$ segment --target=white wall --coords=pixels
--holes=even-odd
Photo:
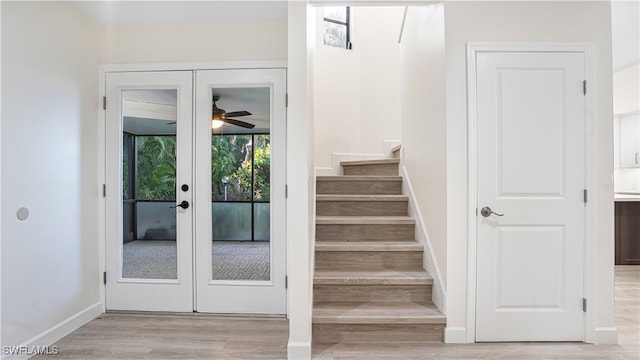
[[[613,310],[614,291],[613,278],[614,241],[613,236],[613,139],[611,122],[612,106],[612,77],[610,3],[606,1],[594,2],[533,2],[445,2],[447,135],[446,143],[447,175],[447,329],[464,329],[475,325],[466,322],[467,293],[467,102],[465,45],[469,42],[593,42],[595,49],[595,83],[590,87],[595,93],[596,172],[597,176],[592,204],[597,210],[598,223],[593,226],[597,249],[595,292],[597,296],[589,302],[594,305],[596,337],[595,341],[615,341]]]
[[[98,180],[98,61],[100,30],[63,2],[2,2],[2,152],[2,290],[2,345],[9,346],[39,344],[45,338],[56,340],[43,333],[71,318],[99,310],[98,223],[99,186]],[[25,222],[16,219],[16,209],[27,206],[31,214]]]
[[[312,8],[308,9],[306,2],[289,2],[288,9],[289,26],[288,31],[289,50],[288,55],[288,83],[289,99],[287,136],[288,140],[287,167],[288,198],[287,227],[288,250],[287,267],[289,279],[288,300],[289,331],[288,352],[288,360],[311,359],[311,333],[313,269],[315,214],[315,194],[313,124],[313,79],[312,74],[313,46],[307,46],[313,42],[314,12]]]
[[[135,63],[196,62],[220,61],[281,60],[287,59],[287,23],[266,23],[264,24],[232,24],[189,26],[137,27],[114,27],[106,29],[103,40],[104,44],[102,48],[100,60],[104,64]]]
[[[317,8],[314,62],[314,116],[317,120],[315,124],[316,162],[318,167],[331,167],[331,153],[346,153],[363,154],[372,153],[383,154],[383,140],[398,140],[400,136],[400,97],[399,93],[400,77],[400,56],[398,40],[403,12],[403,7],[351,7],[352,35],[353,50],[347,50],[323,45],[323,8]]]
[[[404,29],[401,47],[401,141],[403,148],[403,165],[412,183],[417,202],[421,210],[441,273],[446,280],[447,202],[446,152],[445,63],[444,4],[438,4],[424,7],[409,7]]]

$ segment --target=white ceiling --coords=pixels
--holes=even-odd
[[[108,27],[155,26],[173,26],[219,24],[266,23],[287,22],[287,1],[246,1],[242,0],[228,1],[208,0],[210,1],[68,1],[68,3],[100,25]]]
[[[287,2],[275,0],[249,1],[242,0],[226,1],[215,0],[193,1],[75,1],[67,0],[69,4],[84,14],[98,24],[107,27],[151,26],[173,26],[219,24],[265,23],[282,22],[287,22]],[[613,70],[618,70],[640,62],[640,0],[613,0],[612,4]],[[328,4],[332,1],[323,1]]]

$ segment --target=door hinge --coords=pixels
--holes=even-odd
[[[103,284],[105,284],[106,286],[107,282],[107,272],[105,272],[107,271],[103,272]]]
[[[587,300],[588,299],[584,298],[582,300],[582,308],[583,312],[587,312]]]
[[[285,185],[285,198],[288,198],[288,185]]]
[[[583,200],[585,204],[587,203],[588,199],[588,191],[589,190],[585,189],[583,191]]]
[[[286,93],[285,96],[285,107],[288,107],[288,93]]]
[[[288,289],[288,276],[285,276],[285,289]]]
[[[583,80],[583,95],[586,95],[587,93],[587,81],[585,80]]]
[[[107,99],[106,101],[106,96],[103,96],[103,109],[106,110],[106,103]]]
[[[103,184],[102,189],[102,193],[103,197],[106,197],[106,184]]]

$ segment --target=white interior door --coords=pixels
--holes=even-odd
[[[584,340],[583,287],[583,253],[585,233],[585,204],[582,196],[585,186],[585,101],[583,90],[585,67],[583,53],[505,52],[478,52],[476,59],[477,84],[476,88],[478,177],[476,341],[580,341]]]
[[[193,243],[192,206],[176,207],[177,202],[192,203],[192,192],[189,187],[192,182],[192,71],[175,72],[107,73],[106,78],[107,107],[106,112],[106,279],[106,309],[111,310],[131,310],[191,312],[193,308],[193,278],[192,255]]]
[[[195,174],[196,248],[196,308],[198,312],[286,314],[285,263],[285,155],[286,111],[285,96],[286,74],[284,69],[254,70],[209,70],[196,72]],[[226,122],[216,124],[211,120],[222,114],[221,109],[226,111]],[[247,271],[249,262],[258,266],[252,271]],[[255,126],[251,128],[239,126],[248,121]],[[212,108],[215,99],[216,111]]]

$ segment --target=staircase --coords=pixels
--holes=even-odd
[[[408,217],[408,197],[401,194],[402,177],[398,176],[399,158],[389,159],[341,162],[345,176],[322,176],[317,178],[316,231],[313,326],[313,341],[314,345],[343,343],[370,344],[409,342],[442,342],[446,319],[431,302],[432,277],[423,269],[423,248],[414,238],[415,219]]]

